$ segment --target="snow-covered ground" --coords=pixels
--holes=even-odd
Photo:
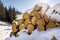
[[[0,21],[0,25],[7,26],[11,25],[11,24],[6,22]]]
[[[60,33],[60,27],[56,27],[58,28],[49,29],[46,31],[39,31],[36,29],[37,30],[33,31],[31,35],[29,35],[25,32],[24,31],[24,30],[18,33],[19,35],[19,37],[14,37],[14,36],[6,38],[6,40],[50,40],[54,37],[52,36],[55,36],[57,40],[60,40],[60,35],[59,37]]]
[[[4,40],[10,35],[11,29],[11,25],[8,23],[0,21],[0,40]],[[8,25],[9,25],[9,26],[8,27]]]

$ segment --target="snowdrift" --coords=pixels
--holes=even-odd
[[[13,37],[9,37],[5,40],[50,40],[54,37],[52,36],[55,36],[57,40],[60,40],[60,35],[59,37],[60,33],[60,27],[57,28],[49,29],[46,31],[38,31],[37,29],[34,31],[33,32],[31,35],[28,35],[26,32],[25,33],[23,29],[21,32],[17,33],[21,35],[20,36],[16,38],[17,37],[11,36]]]

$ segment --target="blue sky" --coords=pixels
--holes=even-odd
[[[23,12],[26,10],[31,8],[35,6],[33,5],[36,5],[38,3],[46,3],[53,7],[54,6],[58,3],[60,3],[60,0],[0,0],[3,2],[4,6],[10,7],[8,6],[12,5],[11,6],[16,8],[16,10]]]

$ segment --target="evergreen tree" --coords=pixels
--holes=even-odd
[[[10,19],[9,18],[9,13],[7,7],[3,8],[5,9],[6,19],[6,20],[8,23]]]
[[[1,1],[1,0],[0,1],[0,20],[2,21],[6,21],[12,23],[12,22],[15,18],[16,14],[20,14],[22,13],[16,10],[15,10],[14,6],[12,9],[11,5],[7,10],[7,7],[4,7],[2,2]]]
[[[12,13],[12,9],[10,5],[8,12],[9,12],[8,16],[9,14],[9,22],[12,22],[12,18],[11,20],[12,16],[11,17]]]
[[[0,1],[0,20],[5,21],[5,17],[6,19],[5,15],[6,17],[4,7],[2,2],[1,1],[1,0]]]
[[[9,10],[9,16],[10,22],[11,22],[15,19],[16,13],[14,6],[12,9],[10,5]]]
[[[12,11],[13,9],[13,14],[12,15],[13,17],[11,18],[15,19],[16,13],[16,11],[14,7],[13,7]]]

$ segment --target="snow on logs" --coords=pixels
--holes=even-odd
[[[19,35],[17,33],[22,30],[25,29],[27,29],[29,31],[26,33],[30,34],[36,29],[41,30],[39,31],[44,31],[50,28],[55,28],[56,26],[60,26],[60,25],[57,25],[57,21],[51,18],[50,18],[46,15],[46,11],[50,8],[50,6],[46,4],[37,4],[39,5],[35,5],[34,9],[29,13],[30,12],[25,12],[22,17],[21,19],[16,20],[13,22],[12,23],[12,31],[10,35],[12,36],[12,34],[16,37]],[[59,24],[60,24],[60,23],[59,22]],[[17,24],[17,25],[16,26],[16,24]]]

